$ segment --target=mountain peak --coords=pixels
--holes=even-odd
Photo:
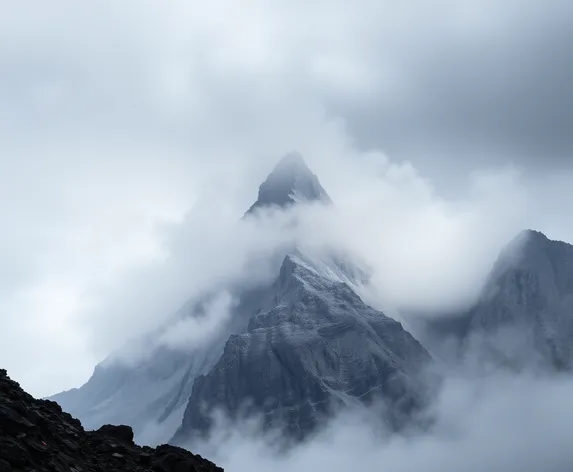
[[[321,185],[316,175],[309,169],[300,153],[292,151],[281,158],[267,178],[259,187],[258,198],[256,202],[250,207],[246,214],[252,213],[259,208],[275,206],[278,207],[286,207],[301,202],[321,201],[325,203],[331,203],[331,199]]]
[[[517,237],[527,241],[528,242],[544,242],[549,241],[548,237],[543,233],[539,231],[531,229],[526,229],[521,232]]]
[[[273,172],[303,172],[312,173],[308,167],[302,155],[297,151],[291,151],[283,156],[278,162],[275,166]]]
[[[514,260],[522,258],[527,250],[531,248],[538,248],[550,240],[542,233],[535,230],[527,229],[522,231],[518,234],[501,249],[500,258]]]
[[[561,241],[550,240],[543,232],[528,229],[521,232],[502,249],[492,270],[489,281],[484,288],[485,292],[489,292],[499,284],[499,280],[509,274],[525,271],[529,273],[554,273],[556,266],[561,268],[557,271],[566,273],[570,270],[562,264],[570,264],[573,259],[573,246]]]

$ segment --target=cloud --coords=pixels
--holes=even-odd
[[[307,237],[343,245],[376,267],[374,303],[384,308],[411,298],[415,304],[438,304],[449,283],[458,293],[447,301],[455,304],[469,298],[500,242],[519,226],[534,226],[571,241],[573,230],[561,215],[563,203],[570,200],[569,170],[554,163],[567,152],[569,115],[567,60],[560,60],[571,31],[568,2],[504,2],[410,1],[399,4],[362,0],[351,8],[343,2],[270,3],[250,0],[238,7],[230,1],[198,2],[104,1],[79,7],[69,0],[58,0],[45,5],[23,1],[4,8],[0,26],[0,80],[0,207],[5,230],[1,233],[0,316],[6,340],[0,348],[0,362],[33,393],[42,395],[78,385],[90,375],[94,363],[136,333],[155,326],[200,289],[226,274],[231,278],[246,274],[268,280],[272,270],[245,258],[255,246],[270,254],[287,237],[275,229],[237,228],[235,221],[255,198],[257,187],[278,157],[294,147],[302,152],[338,205],[332,218],[316,213],[325,229],[306,221]],[[515,170],[507,170],[505,162],[515,161]]]
[[[193,445],[193,450],[204,454],[229,471],[299,470],[304,472],[324,468],[335,472],[358,468],[368,470],[387,470],[393,472],[417,470],[448,472],[463,470],[480,472],[486,470],[498,472],[514,470],[533,471],[543,470],[561,472],[571,469],[571,458],[568,440],[572,435],[570,397],[573,392],[573,383],[570,377],[548,378],[509,375],[498,372],[481,378],[450,376],[434,406],[435,424],[427,431],[413,431],[406,435],[388,435],[383,433],[368,411],[348,411],[339,415],[320,433],[309,441],[287,452],[277,450],[272,438],[260,434],[257,423],[252,421],[231,425],[220,419],[220,428],[209,443]]]
[[[409,165],[395,164],[379,153],[362,154],[344,148],[339,156],[313,160],[334,201],[332,206],[314,205],[296,207],[284,212],[272,211],[257,218],[239,219],[249,204],[238,210],[232,194],[221,192],[212,198],[200,199],[184,221],[163,229],[163,247],[168,257],[135,268],[121,279],[98,285],[88,295],[93,304],[76,314],[93,350],[103,356],[122,347],[127,339],[144,335],[150,331],[168,329],[160,338],[179,336],[188,350],[196,347],[202,337],[187,337],[187,328],[212,331],[225,326],[227,310],[216,310],[204,318],[200,328],[192,318],[173,322],[166,328],[161,326],[183,305],[201,300],[207,293],[225,299],[230,293],[272,282],[278,275],[279,264],[286,251],[296,245],[304,251],[322,257],[325,248],[345,253],[362,264],[372,275],[362,294],[369,303],[393,316],[404,309],[429,310],[438,313],[464,307],[476,297],[503,244],[511,239],[526,225],[528,198],[516,173],[510,170],[476,176],[467,198],[453,201],[444,199]]]
[[[196,348],[209,343],[212,339],[219,331],[223,323],[227,321],[233,308],[233,299],[229,293],[224,292],[218,293],[216,297],[208,302],[204,312],[198,316],[178,320],[174,325],[168,326],[166,330],[162,332],[157,341],[158,344],[173,349],[185,349],[188,344]]]

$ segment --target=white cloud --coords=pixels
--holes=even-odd
[[[444,472],[469,471],[481,472],[485,470],[497,472],[517,470],[564,472],[571,468],[569,440],[573,432],[569,399],[573,391],[572,378],[536,378],[497,373],[483,378],[449,377],[433,409],[437,421],[429,430],[401,435],[383,435],[373,419],[375,412],[359,411],[342,413],[318,436],[286,453],[281,453],[272,445],[272,438],[260,434],[257,423],[252,421],[232,425],[219,419],[219,428],[208,443],[194,445],[192,450],[202,453],[229,471],[298,470],[302,472],[326,469],[336,472],[354,469],[373,470],[386,470],[392,472],[419,470]]]
[[[169,326],[162,332],[157,341],[159,345],[178,350],[188,349],[189,347],[198,348],[207,344],[213,339],[221,329],[223,324],[228,321],[232,310],[235,305],[232,297],[228,292],[221,292],[206,304],[204,312],[197,316],[190,317],[177,320],[174,324]]]
[[[89,377],[94,362],[137,332],[156,325],[189,297],[220,277],[271,276],[267,268],[245,271],[247,253],[254,247],[268,254],[289,235],[270,227],[237,229],[236,220],[255,198],[256,188],[279,156],[292,148],[300,149],[338,205],[331,216],[311,210],[302,225],[311,241],[340,243],[375,266],[376,301],[381,305],[454,303],[471,297],[498,244],[523,225],[545,228],[567,240],[573,233],[559,213],[570,192],[566,175],[530,183],[530,177],[492,169],[487,177],[475,177],[469,188],[451,197],[418,174],[418,165],[397,164],[378,152],[363,152],[353,117],[355,105],[397,117],[375,131],[387,137],[396,122],[405,133],[421,127],[405,119],[420,110],[424,129],[432,123],[425,106],[427,99],[446,105],[443,84],[425,68],[455,44],[477,54],[495,48],[480,41],[488,30],[510,34],[521,45],[512,21],[535,24],[530,3],[516,17],[514,4],[499,7],[499,2],[479,2],[478,16],[450,1],[392,4],[363,0],[351,8],[344,2],[269,3],[253,0],[236,5],[229,1],[198,2],[106,1],[79,6],[68,0],[43,3],[24,1],[6,6],[0,19],[0,68],[9,72],[0,76],[0,211],[3,221],[0,249],[3,270],[0,276],[0,317],[5,340],[0,347],[0,364],[33,393],[41,395],[76,386]],[[463,157],[447,156],[447,169],[434,169],[427,175],[445,175],[448,186],[453,185],[449,170]],[[361,122],[364,128],[374,123],[369,112]],[[444,74],[459,71],[437,62]],[[407,142],[423,142],[418,132]],[[390,157],[403,160],[407,153]]]

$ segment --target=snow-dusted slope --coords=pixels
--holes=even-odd
[[[274,305],[251,318],[247,332],[229,337],[222,356],[210,372],[197,378],[181,427],[174,439],[174,443],[183,443],[196,432],[205,432],[210,426],[209,412],[218,407],[232,417],[247,412],[263,413],[266,426],[278,427],[296,438],[304,438],[333,408],[381,399],[388,405],[386,419],[393,428],[399,428],[409,413],[423,402],[424,387],[420,379],[421,370],[430,359],[424,348],[398,323],[366,305],[337,270],[332,270],[296,255],[288,255],[284,260],[278,278],[269,291],[274,294]]]

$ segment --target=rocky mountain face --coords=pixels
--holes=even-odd
[[[166,445],[154,449],[135,445],[133,441],[133,431],[130,427],[105,425],[96,431],[85,431],[80,422],[67,413],[55,402],[35,399],[20,388],[19,384],[9,378],[5,370],[0,370],[0,472],[24,471],[51,472],[130,472],[148,471],[163,472],[223,472],[223,470],[207,460],[184,449]]]
[[[310,262],[294,255],[286,255],[279,276],[270,289],[274,299],[271,307],[260,311],[251,318],[246,332],[231,336],[220,359],[208,373],[197,378],[180,428],[174,438],[174,443],[185,443],[189,436],[207,431],[211,424],[210,412],[219,409],[233,419],[243,414],[256,413],[264,415],[264,426],[278,428],[291,437],[302,439],[335,409],[347,405],[368,404],[377,399],[386,402],[386,420],[392,428],[399,429],[412,411],[423,404],[424,385],[420,380],[421,369],[431,359],[424,348],[397,322],[366,305],[347,282],[334,274],[319,270]]]
[[[227,287],[237,301],[229,321],[206,347],[176,351],[163,347],[151,349],[153,339],[162,333],[152,333],[139,343],[147,348],[147,355],[132,365],[107,361],[97,366],[92,377],[84,386],[52,397],[66,410],[78,416],[86,428],[95,429],[106,423],[132,424],[138,443],[155,444],[171,439],[179,444],[208,431],[211,425],[210,413],[215,409],[224,410],[232,419],[245,412],[263,414],[265,427],[276,427],[298,440],[309,433],[335,408],[346,405],[363,404],[379,400],[387,405],[386,419],[392,427],[399,428],[409,413],[423,402],[424,389],[419,373],[430,357],[424,348],[397,322],[366,305],[356,293],[367,273],[339,254],[330,253],[317,257],[303,253],[294,246],[277,256],[277,277],[271,283],[253,288]],[[282,208],[307,202],[331,203],[329,196],[299,154],[291,153],[283,158],[260,187],[258,199],[245,214],[246,219],[268,207]],[[199,315],[203,301],[192,300],[176,314],[175,319]]]
[[[563,242],[549,240],[544,234],[534,231],[524,231],[503,249],[487,280],[479,299],[467,312],[436,320],[428,326],[429,338],[427,342],[435,347],[448,338],[456,340],[456,357],[463,353],[482,360],[515,368],[534,367],[570,370],[573,366],[573,246]]]

